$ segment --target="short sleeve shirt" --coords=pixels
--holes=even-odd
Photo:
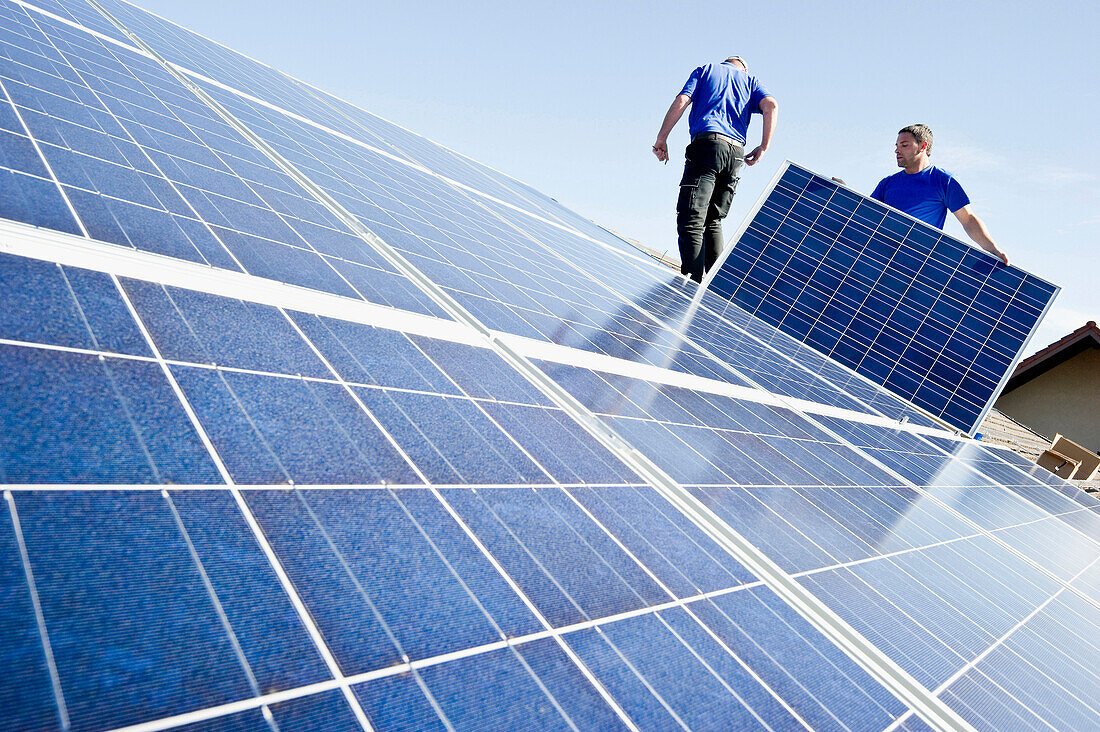
[[[759,104],[766,97],[771,96],[758,79],[730,63],[702,65],[693,71],[680,93],[693,99],[689,119],[689,129],[691,136],[706,132],[717,132],[731,137],[744,146],[752,113],[760,113]]]
[[[885,178],[878,184],[871,195],[873,199],[883,202],[939,229],[943,228],[948,210],[954,212],[969,204],[970,200],[956,179],[948,172],[932,165],[917,173],[909,174],[903,170]]]

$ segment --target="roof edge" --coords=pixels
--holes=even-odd
[[[1086,324],[1020,362],[1007,383],[1001,395],[1006,394],[1090,348],[1100,348],[1100,328],[1095,321],[1088,321]]]

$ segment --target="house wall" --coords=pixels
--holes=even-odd
[[[1058,432],[1092,451],[1100,451],[1100,349],[1091,348],[1000,397],[996,403],[996,408],[1016,420],[1036,431],[1051,436]]]

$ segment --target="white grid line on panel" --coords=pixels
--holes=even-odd
[[[126,125],[119,122],[119,126],[124,130],[128,138],[141,149],[147,160],[185,204],[196,220],[203,224],[211,235],[215,239],[241,271],[248,273],[247,269],[230,249],[222,242],[221,238],[193,206],[187,196],[183,195],[171,178],[164,174],[160,166],[149,155],[145,145],[140,144],[133,136]],[[215,158],[225,166],[225,170],[236,179],[292,231],[298,233],[285,214],[273,207],[248,179],[234,172],[233,167],[224,160],[227,154],[208,146],[207,148]],[[304,247],[287,242],[275,242],[315,254],[331,269],[333,273],[363,300],[367,299],[332,263],[330,257],[324,256],[303,239]],[[84,81],[83,74],[73,68],[78,77],[92,93],[103,108],[117,120],[117,116],[110,112],[110,107],[102,102],[100,94]],[[195,134],[192,125],[180,117],[172,106],[165,104],[165,109],[183,127]],[[147,91],[151,98],[158,98],[156,94],[142,79],[131,73],[134,81]],[[53,44],[52,40],[46,32],[40,28],[40,32]],[[55,50],[64,58],[67,56],[54,45]],[[126,68],[125,62],[116,58],[122,67]],[[205,260],[205,256],[199,251],[199,256]],[[196,133],[196,140],[202,140]],[[144,123],[135,123],[144,127]],[[153,55],[148,57],[157,60]]]
[[[269,693],[262,696],[205,708],[182,714],[113,729],[109,732],[158,732],[214,719],[254,709],[268,708],[272,705],[328,691],[338,690],[341,686],[335,680],[282,691]]]
[[[105,104],[99,92],[85,80],[84,74],[69,62],[67,54],[57,47],[52,38],[39,24],[35,17],[31,16],[31,21],[54,50],[65,61],[107,114],[113,118],[129,140],[141,151],[147,161],[166,182],[194,215],[195,220],[202,222],[210,233],[219,243],[234,262],[243,272],[247,271],[233,253],[223,245],[220,239],[194,208],[187,197],[180,192],[175,182],[163,173],[162,169],[150,155],[146,147],[135,139],[127,126],[121,122],[111,110],[109,105]],[[141,84],[153,97],[157,96],[141,80],[134,76],[134,81]],[[199,255],[205,262],[206,258],[202,253],[196,249]],[[64,188],[58,180],[58,185],[65,196]],[[191,128],[176,116],[177,120],[186,127]],[[85,229],[85,235],[90,239],[90,235]],[[165,108],[171,110],[166,104]],[[47,159],[42,155],[43,161]],[[217,152],[212,151],[217,157]]]
[[[981,461],[976,458],[968,458],[957,453],[950,453],[921,436],[917,436],[924,442],[928,444],[935,452],[931,454],[937,457],[944,456],[957,460],[979,476],[1011,496],[1020,504],[1047,514],[1042,518],[1055,517],[1074,513],[1081,509],[1088,512],[1089,508],[1077,503],[1057,490],[1054,486],[1047,485],[1027,473],[1019,466],[1007,461],[1003,461],[1021,474],[1023,481],[1019,484],[1009,484],[993,478],[981,468]],[[1051,491],[1054,495],[1061,496],[1067,504],[1066,510],[1060,513],[1055,513],[1029,500],[1019,493],[1010,489],[1008,485],[1018,485],[1032,488],[1039,491]],[[1100,537],[1091,536],[1080,529],[1067,523],[1067,527],[1088,541],[1100,546]],[[985,446],[978,442],[969,441],[961,443],[964,450],[976,448],[981,451]]]
[[[409,664],[409,658],[405,652],[403,646],[359,579],[352,569],[344,554],[335,543],[329,531],[301,492],[296,492],[296,496],[320,531],[331,552],[337,559],[347,578],[352,582],[361,598],[365,602],[374,618],[384,632],[392,646],[398,653],[405,664]],[[441,721],[449,730],[453,728],[435,697],[428,688],[419,673],[413,670],[414,681]]]
[[[706,273],[694,299],[701,300],[702,292],[706,289],[722,267],[737,243],[747,230],[751,222],[764,204],[768,194],[776,185],[789,165],[790,161],[783,161],[772,178],[764,188],[764,193],[760,195],[750,208],[736,230],[712,267],[710,271]]]
[[[924,717],[934,719],[943,729],[968,728],[963,721],[936,700],[929,700],[927,692],[902,670],[848,626],[826,606],[806,591],[776,565],[692,496],[643,455],[638,453],[612,431],[597,420],[579,403],[536,370],[532,375],[532,380],[546,380],[546,393],[581,419],[595,436],[630,462],[628,464],[736,558],[759,577],[785,601],[889,688],[912,706],[922,708]]]
[[[557,635],[565,635],[580,630],[598,627],[623,620],[675,608],[683,604],[722,596],[762,586],[762,582],[757,581],[648,607],[497,642],[365,673],[346,678],[349,684],[357,684],[406,672],[413,668],[424,668],[504,648],[511,644],[517,646]],[[160,730],[260,706],[338,688],[338,682],[330,681],[266,695],[259,699],[251,699],[152,722],[125,729]],[[897,552],[795,574],[791,577],[806,577],[844,567],[850,567],[971,539],[981,535],[975,534],[923,546],[906,549]],[[1055,594],[1017,625],[1022,625],[1059,595]],[[1013,633],[1003,635],[1002,641]],[[874,588],[868,587],[869,591],[877,592]]]
[[[580,232],[563,222],[549,219],[538,213],[520,207],[448,177],[409,157],[402,157],[346,134],[304,116],[283,108],[273,103],[211,78],[199,72],[168,61],[171,66],[187,76],[230,93],[353,144],[407,167],[417,170],[453,186],[583,239],[619,256],[626,256],[645,266],[659,267],[653,259],[640,252],[636,253],[613,247],[604,242]],[[422,137],[388,121],[395,126],[417,137]],[[636,249],[626,241],[616,236],[625,246]],[[517,196],[530,201],[524,196],[516,191]],[[386,143],[403,154],[396,146]],[[321,98],[321,102],[332,108]],[[444,150],[452,151],[440,145]],[[369,130],[364,130],[374,136]]]
[[[697,595],[666,603],[529,635],[510,639],[509,643],[517,645],[556,635],[562,635],[582,629],[597,627],[629,618],[674,608],[689,603],[761,586],[760,581]],[[246,700],[164,720],[158,720],[135,728],[151,730],[162,729],[258,706],[262,703],[271,703],[285,699],[337,688],[339,684],[334,681],[268,695],[259,700]],[[810,576],[837,568],[854,566],[973,538],[976,534],[927,545],[902,550],[893,553],[832,566],[820,568],[792,575],[796,577]],[[503,648],[507,642],[495,643],[427,659],[412,662],[411,666],[420,668]],[[410,670],[403,665],[397,667],[370,672],[347,678],[348,684],[354,684]],[[68,490],[73,490],[74,486],[62,486]],[[411,486],[421,489],[425,486]],[[182,489],[174,487],[173,492]],[[223,487],[217,490],[227,490]]]
[[[932,316],[932,311],[935,306],[942,299],[956,299],[948,294],[946,289],[952,278],[954,278],[963,264],[964,258],[961,258],[955,265],[954,269],[948,277],[943,289],[938,292],[936,299],[929,308],[921,322],[914,331],[913,337],[909,341],[905,347],[908,348],[915,342],[916,333],[927,323]],[[941,359],[948,343],[957,331],[960,323],[955,323],[948,335],[948,338],[938,351],[935,357],[937,362]],[[919,374],[906,366],[903,366],[900,359],[891,371],[891,374],[900,369],[903,369],[914,374]],[[931,368],[927,373],[922,376],[920,381],[914,391],[914,395],[927,380],[931,374]],[[979,348],[987,343],[993,331],[1000,322],[1003,313],[998,318],[996,323]],[[954,400],[962,383],[962,378],[952,391],[949,400]],[[957,364],[966,368],[966,374],[970,372],[973,365],[973,361],[969,364]],[[973,432],[979,423],[974,423],[967,432]],[[986,275],[987,280],[992,271]],[[1023,284],[1023,280],[1021,280],[1020,287]],[[1018,285],[1017,292],[1020,289]],[[1009,304],[1012,303],[1010,298]],[[991,397],[990,402],[992,401],[993,397]],[[1011,368],[1007,370],[1011,372]]]
[[[299,243],[306,245],[304,246],[299,246],[292,243],[290,244],[285,244],[281,242],[275,242],[282,246],[286,246],[291,248],[300,250],[304,252],[308,252],[312,254],[320,254],[309,247],[310,246],[303,241]],[[341,258],[329,255],[321,254],[319,256],[325,260],[325,264],[331,269],[332,265],[332,260],[341,260]],[[224,172],[232,176],[236,179],[239,179],[242,185],[249,186],[249,184],[234,173],[233,173],[227,169]],[[209,227],[207,227],[208,232],[213,236],[215,241],[220,241],[220,237],[217,236],[217,234],[209,230]],[[200,218],[193,219],[199,223],[205,225],[205,222]],[[134,203],[130,205],[132,205],[140,207],[144,207],[144,204]],[[341,275],[337,271],[336,275],[341,278],[342,281],[344,281]],[[111,196],[106,196],[103,198],[114,200]],[[348,237],[353,236],[351,232],[347,232]],[[354,287],[348,285],[352,291],[355,291]],[[272,214],[278,216],[277,212],[272,211]],[[110,111],[104,111],[105,114],[110,114]],[[139,78],[137,82],[144,84]],[[231,257],[233,256],[231,252],[228,253]],[[171,180],[167,180],[168,183],[171,184]],[[187,202],[189,207],[191,202]],[[186,126],[186,123],[180,123]],[[163,209],[154,209],[160,211]],[[325,224],[321,224],[321,226],[326,226]],[[125,48],[129,48],[130,47],[122,46]],[[196,165],[202,165],[197,163],[196,163]],[[173,133],[167,133],[171,135]],[[32,22],[34,22],[32,17]],[[61,192],[64,194],[64,191]],[[262,203],[262,199],[260,199]],[[192,211],[194,210],[192,207]],[[358,264],[357,262],[354,264]]]
[[[632,594],[645,604],[645,599],[577,530],[567,522],[555,508],[544,499],[540,499],[567,527],[567,531],[572,532]],[[625,546],[578,502],[574,498],[574,503],[635,563],[668,595],[675,600],[676,596]],[[688,644],[684,642],[663,617],[658,614],[656,616],[663,626],[677,637],[689,651],[720,684],[743,705],[763,724],[756,712],[744,702],[734,689]],[[679,602],[675,603],[687,612],[704,630],[771,694],[786,707],[786,703],[776,695],[773,690],[756,675],[714,632],[702,623],[689,608]],[[559,585],[559,589],[565,594],[583,615],[589,616],[565,588]],[[615,644],[605,638],[607,643],[614,648]],[[513,534],[514,538],[523,545],[522,541]],[[529,555],[534,558],[533,554],[528,550]],[[620,653],[621,657],[626,660],[625,656]]]
[[[85,239],[91,239],[88,231],[75,209],[64,189],[61,185],[52,167],[42,151],[38,142],[32,134],[17,106],[12,99],[2,79],[0,79],[0,88],[3,92],[6,99],[11,106],[32,145],[49,174],[52,181],[62,197],[75,222],[80,229]]]
[[[470,539],[474,540],[479,549],[490,561],[501,576],[524,602],[539,621],[549,630],[552,626],[495,559],[478,539],[471,530],[430,481],[367,407],[329,361],[285,310],[279,309],[301,338],[307,342],[316,355],[352,397],[361,410],[365,412],[390,443],[413,469],[435,496]],[[558,645],[565,651],[613,710],[629,727],[634,728],[626,713],[596,679],[592,673],[568,647],[558,638]],[[413,519],[424,538],[432,545],[437,554],[475,603],[482,611],[489,623],[493,625],[503,638],[504,634],[490,615],[452,566],[444,554],[437,549],[434,542],[419,526],[417,522]],[[522,664],[535,682],[550,699],[557,710],[572,728],[573,724],[568,715],[522,657],[513,650],[515,658]],[[452,727],[446,715],[425,683],[415,671],[413,671],[418,686],[428,700],[442,722],[449,728]],[[345,564],[345,569],[364,597],[396,647],[400,650],[401,645],[390,631],[385,621],[369,599],[357,579]],[[324,532],[331,549],[340,557],[343,564],[342,555],[329,538],[327,532]],[[452,380],[466,398],[471,397]],[[516,445],[523,449],[508,432],[504,431]],[[553,480],[547,471],[539,466],[547,476]],[[314,516],[315,523],[321,528],[319,520]],[[407,656],[402,652],[402,657],[408,662]],[[486,417],[492,419],[488,414],[481,410]],[[446,458],[440,453],[441,458],[446,462]],[[460,472],[452,467],[456,474]],[[304,497],[300,496],[301,500],[305,503]],[[446,375],[446,370],[439,370]],[[399,501],[403,509],[405,505]],[[539,465],[532,457],[532,461]],[[313,511],[309,508],[311,516]]]
[[[741,369],[735,368],[724,359],[718,357],[707,348],[679,333],[674,331],[646,309],[634,303],[575,263],[564,257],[552,247],[544,243],[536,236],[500,216],[496,215],[499,220],[533,242],[541,246],[553,256],[559,257],[564,263],[586,278],[603,287],[612,295],[646,317],[663,330],[670,332],[676,339],[695,348],[710,358],[717,364],[756,387],[760,392],[769,393],[755,381],[745,376]],[[821,380],[876,414],[883,416],[879,412],[812,371],[792,358],[777,350],[753,334],[730,322],[719,314],[715,314],[741,334],[746,336],[808,374],[812,378]],[[697,295],[691,302],[689,313],[701,306],[701,293]],[[551,344],[549,352],[555,351]],[[482,206],[492,214],[492,210]]]
[[[517,646],[558,635],[564,635],[678,607],[685,603],[693,603],[763,586],[763,582],[755,581],[744,584],[687,597],[664,603],[522,636],[437,656],[347,677],[348,684],[357,684],[406,672],[413,668],[424,668],[504,648],[509,645]],[[266,695],[262,698],[245,700],[193,713],[204,719],[283,700],[338,688],[338,682],[330,681]],[[794,574],[793,577],[806,577],[838,568],[855,566],[974,538],[976,535],[960,537],[933,544],[901,550],[897,552]],[[150,722],[148,729],[162,729],[193,721],[191,714]],[[174,487],[172,493],[182,489]],[[426,486],[415,486],[422,489]]]
[[[637,731],[638,727],[614,698],[609,691],[567,643],[560,636],[562,628],[556,629],[543,614],[476,534],[451,504],[435,486],[430,486],[431,491],[448,514],[460,527],[469,540],[474,544],[538,621],[546,629],[549,636],[554,638],[558,646],[569,658],[618,717],[629,729]],[[546,574],[556,584],[552,575]]]
[[[540,470],[544,473],[553,485],[560,485],[558,481],[547,467],[523,445],[519,441],[512,432],[504,428],[483,406],[483,402],[502,404],[516,404],[512,402],[507,402],[494,399],[485,400],[472,397],[454,378],[412,339],[407,339],[419,353],[435,366],[462,395],[473,403],[480,413],[503,433],[514,446]],[[518,405],[537,407],[538,405]]]
[[[810,329],[811,330],[816,327],[821,321],[821,316],[826,308],[836,299],[843,296],[841,292],[841,288],[838,288],[831,293],[822,310],[818,315]],[[856,253],[851,264],[845,272],[841,273],[841,277],[842,283],[850,277],[855,267],[864,253],[861,251]],[[779,236],[777,226],[777,231],[769,237],[768,243],[770,244],[782,240]],[[790,243],[784,242],[784,246],[788,244],[792,249],[792,258],[797,251],[800,243]],[[801,191],[792,192],[792,196],[796,201],[800,199],[805,190],[805,186]],[[784,215],[780,227],[794,211],[793,204]],[[881,226],[881,222],[869,233],[872,238],[878,231]],[[845,223],[845,227],[854,222],[854,212]],[[767,197],[778,183],[779,181],[777,177],[773,188],[764,194],[763,198]],[[790,166],[789,161],[782,170],[784,173]],[[854,306],[854,313],[858,313],[859,306]],[[822,209],[818,214],[818,219],[824,211],[824,205]],[[757,260],[758,262],[763,255],[763,249],[760,256]],[[811,228],[813,223],[816,223],[816,217],[815,221],[811,223]],[[865,300],[868,297],[870,293],[863,299]],[[736,305],[734,304],[731,299],[731,305]],[[830,201],[832,196],[834,194],[830,194]],[[768,293],[764,293],[766,298]],[[819,264],[818,267],[823,266]],[[827,206],[827,201],[825,205]]]
[[[784,264],[784,268],[793,258],[799,254],[799,248],[802,242],[783,242],[777,231],[770,240],[771,242],[782,241],[783,245],[790,248],[790,254],[786,264]],[[823,214],[824,214],[829,202],[835,193],[835,189],[830,195],[828,200],[824,202],[821,209],[817,214],[813,222],[808,222],[807,231],[807,235]],[[775,327],[781,330],[782,323],[785,321],[787,316],[794,310],[795,304],[798,300],[798,296],[796,296],[780,321]],[[855,266],[864,252],[859,252],[855,258],[851,267],[844,277],[845,280]],[[810,279],[814,276],[812,272],[806,279],[806,281],[799,293],[799,297],[809,284]],[[795,195],[796,200],[801,199],[802,195],[805,191],[805,187]],[[793,212],[793,205],[791,209],[784,217],[783,221],[785,222]],[[820,261],[814,271],[824,265]],[[821,314],[819,313],[815,323],[820,322],[820,318]],[[763,296],[766,298],[770,295],[771,289]],[[877,226],[875,232],[871,232],[873,237],[879,228]],[[840,293],[840,287],[837,291],[834,295]],[[871,294],[868,291],[868,295],[864,299],[864,303],[867,297]],[[827,302],[826,307],[829,306]],[[856,310],[858,313],[858,306]]]
[[[23,0],[8,0],[8,1],[25,9],[36,12],[53,20],[93,36],[100,40],[109,42],[124,47],[133,49],[119,40],[92,29],[86,27],[74,20],[60,16]]]
[[[875,201],[876,204],[885,208],[891,213],[904,218],[915,224],[919,223],[927,226],[927,223],[920,220],[910,214],[890,206],[879,201]],[[959,244],[973,250],[990,258],[995,261],[1000,261],[998,257],[984,250],[961,241],[941,231],[939,233],[959,242]],[[834,179],[830,179],[832,183],[862,198],[869,198],[865,195],[844,183],[839,183]],[[800,165],[797,166],[811,174],[823,178],[827,178],[827,176]],[[1037,277],[1037,278],[1049,284],[1054,284]]]
[[[311,92],[317,100],[366,131],[373,137],[380,137],[336,109],[332,104],[327,101],[331,95],[316,87],[237,51],[233,50],[214,40],[190,30],[147,10],[142,11],[178,28],[187,33],[191,33],[234,54],[242,57],[258,65],[266,67],[274,73],[289,79]],[[411,161],[414,166],[419,166],[436,176],[446,180],[487,199],[496,201],[508,207],[521,212],[550,224],[577,234],[589,241],[605,248],[610,248],[607,244],[575,230],[571,228],[560,218],[561,224],[545,219],[540,215],[494,198],[476,189],[452,180],[430,170],[410,157],[408,161],[396,157],[397,162],[407,164]],[[457,152],[446,146],[433,141],[394,122],[349,104],[350,106],[363,112],[414,137],[419,138],[469,163],[475,172],[479,166],[508,179],[509,182],[525,186],[523,182],[492,167],[476,161],[461,153]],[[254,98],[241,91],[207,78],[192,70],[180,67],[183,72],[222,87],[228,91],[243,97],[249,98],[288,116],[297,117],[294,113],[285,110],[261,99]],[[505,189],[531,204],[536,208],[555,217],[559,218],[523,193],[504,181],[494,181]],[[636,260],[652,265],[652,258],[615,249],[614,251],[631,256]],[[301,120],[333,134],[342,135],[337,132],[301,116]],[[603,227],[599,228],[628,246],[633,247],[621,237],[610,232]],[[370,148],[371,146],[348,136],[349,141]],[[396,145],[386,143],[395,149],[404,154]],[[574,211],[568,212],[577,215]],[[343,101],[335,97],[331,98]]]
[[[1040,314],[1035,326],[1023,341],[1014,357],[1010,362],[1008,366],[993,392],[994,397],[987,402],[975,421],[973,431],[977,430],[994,407],[996,400],[1015,371],[1032,339],[1038,330],[1038,326],[1042,323],[1053,306],[1062,288],[1058,287],[1053,294]]]
[[[445,555],[408,509],[403,502],[398,501],[407,517],[412,521],[423,538],[428,542],[439,559],[445,564],[452,575],[460,584],[470,599],[479,609],[489,623],[501,637],[503,642],[512,652],[513,657],[520,663],[562,717],[572,729],[577,730],[576,726],[571,718],[524,658],[516,649],[516,643],[509,640],[507,636],[473,591],[460,575]]]
[[[789,169],[791,165],[790,161],[786,161],[760,196],[753,210],[743,223],[742,227],[735,240],[735,244],[727,249],[726,256],[736,247],[736,242],[748,229],[754,216],[764,205],[771,193],[776,190],[779,182],[783,174]],[[780,225],[784,223],[794,208],[792,208],[783,213]],[[713,274],[707,279],[707,285],[718,273],[719,266],[713,267]],[[858,259],[858,255],[847,272],[843,273],[837,272],[843,277],[847,277],[855,263]],[[832,301],[838,294],[838,290],[829,294],[829,299],[827,303]],[[847,370],[851,371],[853,375],[859,376],[865,380],[866,378],[838,363],[837,365]],[[769,239],[769,243],[778,240],[778,234],[772,234]],[[796,192],[792,191],[789,195],[796,199],[801,195],[801,192]],[[795,341],[802,345],[810,348],[819,354],[819,352],[806,344],[799,341]],[[797,248],[797,245],[792,244],[792,257]],[[736,307],[736,304],[730,301],[727,307]],[[763,250],[755,261],[758,262],[763,255]],[[853,398],[862,403],[862,401],[853,395],[849,395]],[[818,375],[819,377],[827,381],[824,376]],[[881,385],[874,385],[878,388],[882,388]],[[853,220],[849,216],[849,223]],[[820,315],[816,322],[820,322]],[[868,382],[873,384],[875,382]]]
[[[279,307],[279,311],[297,334],[302,338],[324,366],[332,374],[336,384],[339,384],[352,399],[362,412],[366,414],[375,428],[381,432],[385,439],[425,484],[430,482],[426,476],[375,415],[371,412],[348,382],[346,382],[337,370],[299,326],[284,309]],[[353,440],[348,440],[354,444]]]
[[[1044,518],[1059,516],[1074,512],[1078,509],[1068,510],[1061,514],[1056,514],[1036,503],[1031,502],[1024,496],[1015,491],[1010,490],[1006,484],[993,478],[982,470],[979,466],[974,465],[958,456],[947,452],[942,448],[918,435],[919,439],[926,443],[940,455],[946,456],[954,460],[958,460],[970,470],[1011,496],[1021,504],[1047,514]],[[1057,493],[1056,489],[1041,482],[1026,473],[1017,465],[1004,461],[1024,477],[1024,481],[1021,485],[1033,487],[1037,490],[1046,490]],[[1091,536],[1075,526],[1063,521],[1066,527],[1100,548],[1100,537]],[[984,446],[976,442],[966,442],[964,449],[976,446],[980,451]],[[1100,609],[1100,601],[1083,596],[1096,606]],[[1081,505],[1080,510],[1090,510]],[[1067,501],[1073,500],[1065,497]]]

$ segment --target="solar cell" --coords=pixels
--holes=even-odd
[[[0,724],[17,728],[275,729],[712,728],[905,729],[1094,724],[1097,677],[1090,662],[1100,586],[1096,501],[1014,456],[955,436],[841,359],[831,359],[713,289],[701,291],[548,196],[128,4],[53,0],[37,5],[0,0],[1,165],[13,192],[0,198],[5,253],[0,255],[0,359],[4,359],[0,477],[9,484],[0,521],[0,652],[8,661],[0,686]],[[782,236],[848,236],[822,214],[819,232],[789,216]],[[956,336],[914,324],[915,345],[936,350]],[[957,311],[916,293],[897,302],[954,318]],[[979,304],[977,283],[934,281]],[[873,280],[855,257],[849,299]],[[999,318],[1026,322],[1028,310],[1007,300]],[[892,232],[900,220],[882,214],[877,223]],[[798,295],[783,279],[776,301]]]

